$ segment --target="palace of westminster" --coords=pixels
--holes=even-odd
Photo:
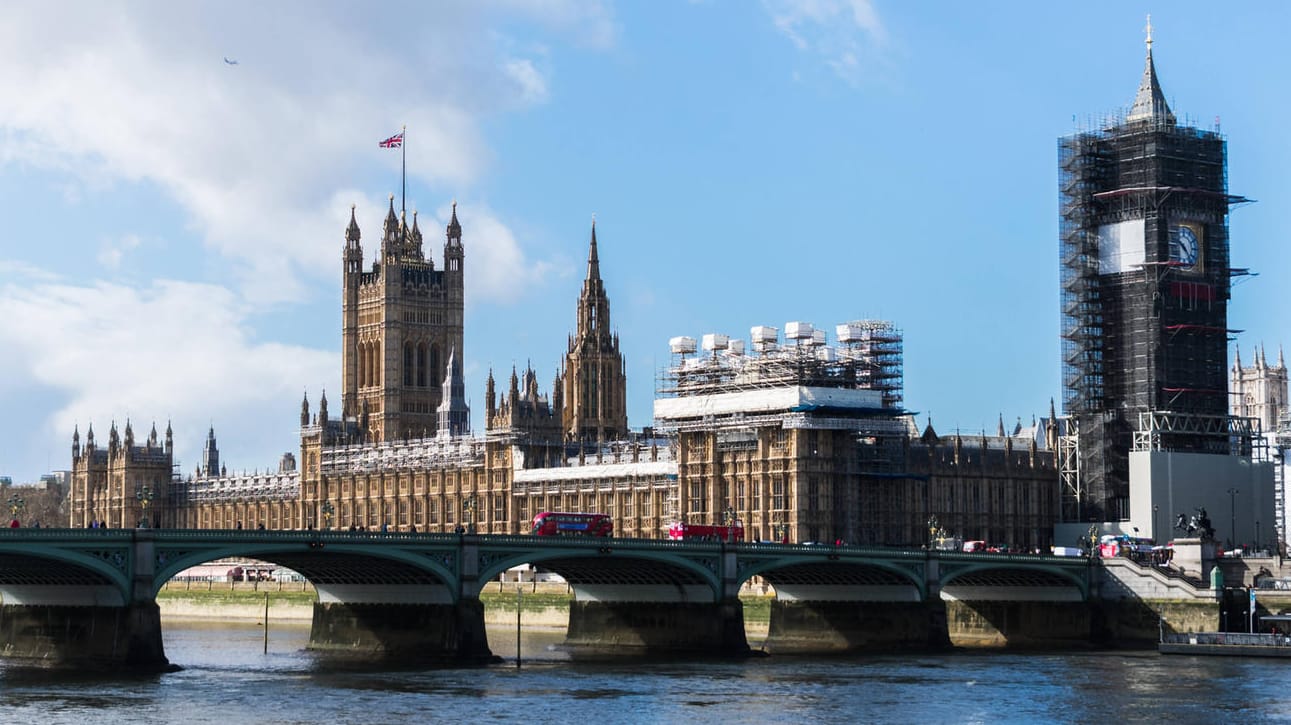
[[[72,526],[129,527],[144,519],[159,527],[296,529],[337,527],[429,532],[527,533],[534,515],[545,510],[611,514],[616,536],[665,538],[671,522],[718,523],[737,518],[750,539],[922,544],[933,515],[947,531],[1030,547],[1049,544],[1057,495],[1054,459],[1040,425],[994,436],[940,438],[929,428],[920,435],[901,403],[901,337],[891,324],[865,320],[838,326],[838,346],[823,345],[825,333],[805,323],[787,324],[783,345],[775,328],[755,327],[747,356],[741,341],[708,334],[700,354],[692,338],[673,339],[674,363],[656,405],[654,428],[632,431],[627,426],[626,373],[602,277],[594,221],[574,333],[549,395],[543,394],[533,370],[513,371],[500,390],[491,370],[485,386],[485,435],[471,435],[462,369],[465,254],[456,205],[446,229],[442,266],[426,256],[415,214],[409,226],[392,202],[382,230],[379,259],[366,271],[360,231],[352,213],[343,250],[341,414],[333,414],[326,397],[300,403],[300,454],[285,453],[276,472],[233,474],[222,468],[214,430],[210,430],[197,469],[182,476],[173,471],[173,432],[137,439],[130,423],[110,430],[106,447],[88,429],[83,444],[78,430],[73,436],[73,470],[69,501]]]
[[[284,454],[276,472],[231,474],[222,467],[213,428],[194,472],[175,471],[172,430],[137,438],[129,421],[97,442],[92,427],[74,433],[68,506],[71,526],[294,529],[327,528],[431,532],[528,533],[534,516],[544,510],[608,513],[616,536],[666,538],[671,523],[743,523],[746,540],[821,541],[919,546],[945,535],[1031,550],[1069,542],[1067,534],[1101,520],[1105,530],[1162,535],[1158,513],[1185,497],[1212,505],[1219,483],[1167,481],[1153,472],[1162,465],[1239,473],[1252,506],[1274,508],[1270,467],[1252,457],[1252,432],[1273,431],[1286,404],[1287,367],[1267,364],[1261,351],[1252,370],[1235,363],[1226,386],[1227,207],[1224,142],[1216,133],[1177,125],[1157,82],[1149,38],[1146,68],[1133,109],[1103,131],[1077,133],[1062,144],[1064,214],[1060,253],[1064,323],[1065,413],[1006,427],[1002,419],[994,435],[939,435],[903,407],[902,334],[891,322],[864,320],[836,325],[834,339],[805,321],[750,329],[749,342],[717,334],[669,340],[672,358],[655,397],[653,427],[628,429],[625,368],[601,271],[594,220],[585,275],[563,364],[545,395],[533,370],[515,371],[501,384],[488,372],[483,435],[471,432],[463,376],[465,249],[455,203],[445,234],[441,264],[426,254],[415,213],[411,224],[389,204],[376,261],[366,270],[360,230],[352,213],[342,247],[342,388],[337,416],[325,396],[300,402],[300,452]],[[1165,361],[1144,378],[1128,352],[1121,370],[1113,353],[1133,345]],[[1197,146],[1184,161],[1164,155],[1143,170],[1115,158],[1156,160],[1174,146]],[[1244,407],[1227,415],[1213,404],[1227,386]],[[1169,205],[1138,198],[1161,192]],[[1188,176],[1188,193],[1168,194]],[[1112,318],[1137,327],[1113,329]]]

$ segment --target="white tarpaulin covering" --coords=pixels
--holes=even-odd
[[[655,399],[653,417],[657,420],[679,420],[736,414],[761,414],[799,410],[810,410],[819,407],[853,409],[879,409],[883,406],[881,391],[819,387],[792,386],[772,389]]]
[[[1099,260],[1099,274],[1113,274],[1136,270],[1144,264],[1146,243],[1145,232],[1145,224],[1143,219],[1138,219],[1103,225],[1098,228]]]
[[[515,483],[533,483],[549,481],[589,480],[607,480],[625,478],[660,478],[677,475],[677,464],[675,460],[643,461],[638,462],[589,464],[578,466],[516,470],[513,475]],[[649,457],[649,451],[641,451],[642,456]]]

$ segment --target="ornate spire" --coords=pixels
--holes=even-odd
[[[383,224],[383,247],[388,243],[392,243],[397,242],[399,236],[400,226],[399,218],[393,207],[394,195],[390,193],[388,212]]]
[[[346,239],[348,243],[356,244],[360,241],[361,233],[356,220],[356,205],[352,203],[351,208],[351,219],[346,231]]]
[[[492,368],[490,368],[488,374],[486,385],[486,414],[489,419],[493,418],[496,408],[495,380],[493,374]]]
[[[1126,118],[1127,122],[1144,121],[1163,122],[1173,126],[1177,121],[1169,108],[1157,79],[1152,53],[1152,31],[1149,14],[1146,29],[1146,56],[1144,73],[1132,107]]]
[[[1283,353],[1283,349],[1281,344],[1279,344],[1278,356],[1277,363],[1277,368],[1284,368],[1286,367]]]
[[[452,202],[452,209],[450,221],[446,227],[446,237],[449,242],[456,240],[460,243],[461,235],[461,227],[456,215],[456,209],[457,203],[455,199]]]
[[[310,409],[306,391],[303,396],[301,405],[300,420],[301,428],[309,426],[310,413]]]
[[[469,434],[469,409],[465,400],[465,388],[462,376],[462,368],[456,357],[454,346],[450,351],[448,363],[441,394],[442,401],[437,410],[437,424],[438,434],[442,437],[457,436]]]
[[[596,225],[595,215],[592,215],[591,237],[589,250],[587,280],[600,279],[596,232]]]

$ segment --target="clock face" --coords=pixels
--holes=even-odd
[[[1192,225],[1180,224],[1172,230],[1170,245],[1170,261],[1175,262],[1187,269],[1196,268],[1199,260],[1200,250],[1199,232]]]

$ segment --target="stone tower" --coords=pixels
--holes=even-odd
[[[1064,410],[1076,423],[1080,442],[1075,456],[1067,458],[1063,515],[1065,522],[1122,521],[1144,512],[1130,512],[1130,453],[1135,444],[1161,451],[1226,454],[1230,448],[1225,427],[1214,423],[1227,415],[1227,308],[1230,297],[1229,207],[1244,200],[1228,193],[1225,140],[1218,132],[1181,125],[1168,106],[1155,72],[1150,25],[1144,69],[1131,110],[1115,123],[1064,138],[1059,143],[1061,215],[1060,258]]]
[[[1259,418],[1263,433],[1276,432],[1280,419],[1288,413],[1288,373],[1283,354],[1279,348],[1276,364],[1270,365],[1266,361],[1263,345],[1255,349],[1253,366],[1243,367],[1240,352],[1235,350],[1234,362],[1230,372],[1230,399],[1231,413],[1236,416]]]
[[[611,331],[610,308],[600,273],[595,222],[593,218],[587,270],[577,308],[577,330],[570,338],[562,372],[557,376],[554,396],[560,401],[562,409],[562,423],[567,440],[589,442],[624,439],[628,431],[626,409],[626,375],[617,333]]]
[[[92,425],[88,430],[85,446],[81,447],[79,430],[73,431],[72,474],[68,500],[69,524],[72,528],[84,528],[96,521],[106,528],[163,527],[174,526],[175,517],[170,502],[173,456],[173,434],[168,424],[164,442],[159,441],[154,425],[148,437],[137,445],[131,423],[127,422],[122,436],[114,423],[110,428],[107,448],[96,445]]]
[[[343,369],[342,419],[358,419],[366,410],[368,419],[366,439],[377,442],[427,436],[437,431],[437,411],[442,402],[444,377],[450,351],[455,351],[461,367],[464,325],[464,255],[455,201],[447,228],[442,270],[424,255],[416,211],[410,226],[402,214],[396,215],[391,194],[389,210],[383,226],[380,253],[369,271],[364,271],[360,231],[352,210],[343,257],[342,353]]]

